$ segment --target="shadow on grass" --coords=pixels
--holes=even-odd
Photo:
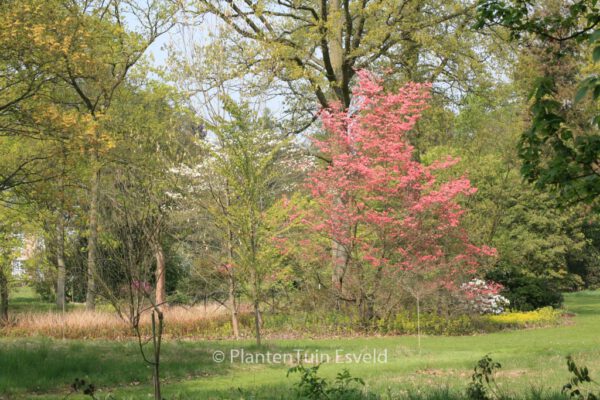
[[[257,388],[245,389],[232,387],[225,390],[205,390],[201,389],[183,392],[169,392],[166,398],[176,400],[194,400],[201,399],[224,400],[273,400],[304,399],[308,398],[299,395],[294,388],[288,385],[266,385]],[[468,400],[465,392],[444,388],[426,386],[419,389],[404,390],[400,389],[388,390],[379,393],[372,391],[367,388],[355,393],[349,393],[340,396],[330,395],[327,400]],[[566,396],[558,391],[540,391],[532,388],[529,392],[517,395],[507,395],[502,397],[503,400],[565,400]]]
[[[110,387],[126,385],[143,385],[151,383],[151,369],[142,359],[137,343],[133,342],[75,341],[65,341],[33,338],[29,339],[7,340],[0,343],[0,399],[5,395],[31,393],[47,393],[68,392],[70,384],[77,378],[81,378],[99,387]],[[189,343],[167,342],[163,344],[161,371],[163,379],[192,379],[226,374],[231,364],[213,362],[211,346],[202,346],[197,343],[192,347]]]
[[[16,287],[10,295],[9,304],[9,313],[24,313],[29,312],[33,313],[40,312],[62,312],[54,303],[42,299],[31,287]],[[69,311],[77,309],[81,309],[85,306],[80,303],[67,303],[66,307],[66,311]]]
[[[145,386],[151,383],[151,369],[143,360],[136,342],[92,341],[69,340],[65,341],[42,338],[28,338],[0,341],[0,399],[4,395],[48,394],[68,393],[70,384],[77,378],[84,379],[98,387],[107,389],[128,387]],[[285,376],[288,367],[277,364],[246,365],[238,359],[231,360],[231,354],[242,351],[247,355],[271,353],[287,353],[295,355],[300,346],[291,344],[287,346],[266,345],[259,346],[246,342],[220,341],[170,341],[164,343],[161,358],[161,376],[165,381],[165,388],[167,392],[171,382],[180,388],[182,380],[194,382],[193,386],[202,386],[202,379],[226,376],[231,368],[255,369],[274,368],[280,369],[281,380],[286,381]],[[328,351],[335,347],[327,345],[311,346],[312,350]],[[216,351],[222,353],[225,358],[216,362],[213,357]],[[210,393],[224,394],[217,390]]]

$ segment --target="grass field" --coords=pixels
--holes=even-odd
[[[164,345],[163,358],[164,396],[169,399],[287,399],[289,390],[297,379],[294,375],[286,379],[286,372],[291,364],[252,364],[239,362],[239,349],[244,348],[247,354],[254,352],[295,354],[299,348],[311,355],[329,355],[332,361],[322,366],[323,375],[329,377],[345,368],[366,381],[366,390],[384,398],[460,398],[469,380],[473,364],[487,353],[503,364],[497,380],[501,389],[516,398],[560,398],[560,389],[569,377],[564,358],[571,353],[580,364],[589,366],[593,377],[600,377],[600,291],[566,294],[565,309],[576,315],[563,326],[458,337],[424,337],[419,353],[416,336],[340,338],[312,340],[284,340],[270,341],[260,349],[245,341],[169,341]],[[76,378],[83,378],[92,382],[101,389],[100,397],[111,391],[118,399],[147,398],[151,392],[150,371],[142,362],[134,342],[121,342],[2,338],[0,342],[0,398],[62,399],[69,391],[69,385]],[[336,350],[341,354],[387,353],[387,362],[375,363],[335,363]],[[214,351],[222,351],[227,359],[221,364],[212,360]],[[230,363],[231,350],[236,359]]]
[[[12,290],[10,298],[10,309],[12,313],[38,312],[59,311],[53,303],[44,302],[35,292],[33,288],[29,287],[17,287]],[[68,311],[84,308],[82,304],[75,304],[70,303],[66,305]]]

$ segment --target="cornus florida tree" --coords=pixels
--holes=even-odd
[[[304,221],[310,229],[329,238],[334,245],[320,247],[323,252],[332,251],[332,285],[338,301],[356,303],[364,322],[389,311],[397,305],[400,289],[419,300],[421,296],[443,288],[452,289],[476,275],[483,264],[483,257],[495,255],[495,250],[485,246],[479,247],[471,243],[460,223],[464,210],[458,202],[459,196],[471,196],[476,190],[466,178],[438,182],[435,172],[449,168],[458,161],[450,158],[427,166],[415,160],[413,149],[406,136],[415,126],[427,104],[429,84],[409,83],[396,93],[385,93],[379,80],[363,70],[354,92],[354,101],[349,110],[336,106],[321,111],[321,121],[327,133],[326,139],[313,141],[328,165],[311,173],[307,182],[316,208]]]

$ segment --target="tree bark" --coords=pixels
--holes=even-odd
[[[56,299],[56,304],[58,308],[64,310],[65,306],[65,287],[66,267],[64,253],[65,246],[64,245],[64,224],[63,215],[60,213],[58,223],[57,248],[56,250],[57,264],[58,269],[57,274]]]
[[[156,281],[155,296],[155,301],[158,306],[166,305],[166,265],[164,251],[160,242],[155,244],[155,252],[156,264],[155,277]]]
[[[8,277],[4,268],[0,268],[0,320],[4,321],[8,321]]]
[[[261,346],[261,334],[262,318],[260,310],[261,286],[260,278],[256,266],[256,248],[253,244],[252,252],[253,250],[253,274],[252,278],[254,287],[254,292],[253,296],[254,306],[255,333],[257,346]]]
[[[344,75],[344,60],[343,33],[344,21],[341,0],[330,0],[328,14],[329,14],[328,18],[333,30],[331,39],[328,44],[330,56],[331,64],[335,77],[335,82],[333,85],[333,91],[335,96],[347,107],[349,106],[347,97],[344,93],[345,76]]]
[[[359,314],[361,318],[361,322],[364,328],[369,328],[375,316],[375,306],[373,296],[365,293],[361,293],[359,300]]]
[[[343,40],[343,22],[341,0],[331,0],[329,3],[328,16],[333,30],[332,37],[329,41],[328,45],[329,49],[331,64],[335,77],[335,82],[333,85],[332,95],[336,97],[347,107],[343,93],[344,77],[344,51],[342,42]],[[341,296],[343,288],[343,282],[347,260],[346,248],[335,238],[333,238],[332,249],[332,263],[333,267],[332,276],[332,285],[337,297]],[[338,196],[337,200],[341,205],[342,199]]]
[[[419,356],[421,353],[421,327],[420,320],[421,316],[420,301],[420,296],[418,293],[416,297],[417,313],[417,328],[418,344]]]
[[[235,277],[233,271],[229,271],[229,294],[228,292],[229,299],[228,299],[230,306],[232,326],[233,334],[236,339],[239,338],[239,334],[238,311],[238,307],[235,295]]]
[[[94,149],[91,156],[91,162],[93,170],[90,187],[90,199],[89,222],[88,249],[87,272],[86,310],[91,311],[95,310],[95,302],[96,290],[95,279],[97,272],[97,251],[98,229],[98,213],[99,191],[99,186],[100,172],[98,164],[98,155]]]
[[[344,247],[338,243],[335,239],[333,239],[332,248],[332,260],[333,264],[332,283],[334,291],[341,295],[343,288],[343,284],[345,272],[346,258],[346,253]]]
[[[235,295],[236,295],[236,285],[235,272],[233,268],[233,231],[229,222],[227,223],[227,250],[228,264],[227,268],[229,289],[228,292],[228,298],[231,316],[233,334],[236,339],[239,338],[238,306]],[[226,203],[227,209],[228,211],[231,204],[230,203],[229,182],[226,180]]]
[[[346,270],[348,262],[348,256],[346,248],[340,243],[340,238],[333,238],[332,247],[332,288],[337,298],[343,296],[344,290],[344,279],[346,274]],[[342,201],[339,196],[335,199],[340,205]]]
[[[159,310],[153,310],[151,317],[152,322],[153,348],[154,355],[153,366],[154,400],[162,400],[160,380],[160,360],[162,336],[163,331],[164,319],[162,312]],[[156,319],[158,319],[158,325],[157,327]]]
[[[258,299],[255,299],[254,303],[255,325],[255,330],[256,342],[259,347],[261,344],[261,326],[262,320],[259,307],[259,303]]]

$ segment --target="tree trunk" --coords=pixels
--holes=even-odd
[[[160,379],[160,358],[162,337],[164,320],[162,312],[154,309],[151,316],[152,320],[153,348],[154,352],[153,369],[154,396],[155,400],[162,400],[161,392]],[[158,316],[158,325],[157,327],[156,320]]]
[[[261,344],[261,316],[259,307],[259,303],[258,299],[255,299],[254,304],[255,324],[255,328],[256,342],[259,347]]]
[[[335,76],[335,82],[332,86],[335,97],[340,100],[345,107],[348,107],[350,101],[348,87],[348,78],[345,73],[344,68],[344,55],[343,38],[344,18],[342,6],[340,0],[330,0],[329,4],[328,17],[332,32],[331,38],[328,44],[332,70]]]
[[[334,239],[332,246],[332,262],[333,266],[332,277],[332,283],[334,291],[336,291],[339,296],[342,294],[344,286],[343,287],[344,280],[347,257],[346,252],[343,246],[341,245]]]
[[[4,268],[0,268],[0,321],[8,321],[8,277]]]
[[[329,53],[329,58],[334,76],[335,83],[330,83],[330,89],[329,94],[341,102],[345,107],[349,107],[349,99],[345,92],[347,91],[345,85],[347,80],[344,73],[344,58],[343,35],[344,20],[341,0],[330,0],[328,4],[328,8],[324,13],[329,24],[331,33],[327,42]],[[332,288],[338,309],[340,306],[340,297],[342,296],[345,271],[347,263],[347,257],[346,250],[342,244],[333,237],[332,244]],[[339,205],[342,202],[341,198],[338,196],[336,201]]]
[[[156,286],[155,291],[155,301],[158,306],[166,305],[166,265],[164,252],[161,244],[159,242],[155,244],[156,271],[155,272]]]
[[[337,300],[344,294],[344,279],[346,274],[346,270],[348,262],[348,256],[346,248],[340,243],[340,238],[333,238],[332,249],[332,287]],[[342,201],[339,195],[336,199],[337,205],[341,205]],[[344,228],[344,233],[347,231]]]
[[[420,295],[416,296],[417,316],[417,330],[418,342],[418,346],[419,356],[421,353],[421,330],[420,319],[421,315],[420,304]]]
[[[364,328],[369,328],[375,316],[375,312],[374,301],[372,296],[363,293],[360,297],[359,312],[361,316],[362,323]]]
[[[98,229],[98,213],[99,191],[99,186],[100,172],[98,164],[98,154],[93,150],[91,158],[91,162],[93,170],[90,187],[90,199],[89,222],[88,248],[87,279],[86,309],[92,312],[95,308],[95,303],[96,289],[95,280],[97,272],[97,251]]]
[[[229,290],[228,292],[233,334],[236,339],[239,338],[238,306],[235,296],[236,294],[236,287],[235,272],[233,268],[233,231],[229,222],[227,223],[227,251],[228,263],[227,270],[229,282]],[[228,210],[231,205],[230,203],[229,182],[226,180],[226,205]]]
[[[57,265],[58,269],[57,274],[56,297],[56,304],[58,308],[64,311],[65,307],[65,286],[66,268],[64,254],[64,221],[62,213],[59,213],[58,220],[57,249],[56,248]]]
[[[261,344],[261,333],[262,319],[260,309],[260,300],[261,296],[260,287],[260,283],[259,279],[258,272],[255,267],[253,272],[252,281],[253,279],[254,289],[253,297],[254,305],[254,314],[255,330],[256,342],[259,347]],[[254,266],[257,264],[253,264]]]
[[[239,338],[238,308],[237,303],[235,296],[235,277],[233,271],[229,271],[229,294],[228,292],[229,297],[229,301],[231,316],[233,334],[236,339]]]

